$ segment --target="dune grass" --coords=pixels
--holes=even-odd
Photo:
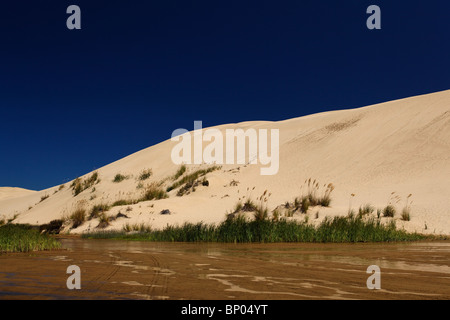
[[[38,230],[31,227],[32,226],[26,225],[8,224],[0,227],[0,253],[28,252],[32,251],[53,250],[61,248],[60,242],[53,238],[44,234],[40,234]]]
[[[166,191],[169,192],[185,184],[192,184],[199,178],[204,176],[208,173],[212,172],[221,168],[220,166],[213,166],[207,169],[202,169],[192,172],[192,173],[185,176],[168,187],[167,187]],[[175,176],[177,176],[181,169],[181,167],[178,172],[177,172]],[[186,169],[184,169],[183,174],[185,170]]]
[[[143,181],[148,179],[152,176],[153,172],[152,169],[144,169],[139,175],[138,179],[139,181]]]
[[[176,180],[185,173],[187,168],[186,165],[182,164],[184,165],[181,165],[180,167],[172,178],[172,180]]]
[[[88,178],[87,176],[84,180],[80,178],[75,179],[72,183],[70,188],[72,188],[74,197],[75,197],[85,190],[100,182],[98,171],[93,173]]]
[[[116,174],[113,180],[114,183],[119,183],[127,179],[128,179],[128,177],[119,173],[117,174]]]
[[[201,223],[186,223],[180,226],[168,226],[161,230],[154,230],[150,228],[145,232],[129,233],[123,231],[103,232],[84,234],[83,238],[96,239],[104,238],[128,240],[173,242],[210,242],[233,243],[251,243],[255,242],[262,243],[294,242],[335,243],[376,242],[412,241],[427,239],[426,236],[397,229],[394,222],[383,224],[377,219],[364,219],[357,217],[343,217],[327,218],[317,227],[304,222],[289,221],[285,219],[275,220],[248,220],[239,216],[234,219],[228,219],[217,225]]]

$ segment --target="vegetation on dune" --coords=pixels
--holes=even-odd
[[[172,178],[172,180],[176,180],[180,177],[185,173],[187,169],[186,165],[181,165],[180,167]]]
[[[24,252],[46,250],[52,250],[61,248],[60,242],[53,238],[45,234],[40,234],[38,230],[28,225],[7,224],[0,227],[0,253]]]
[[[138,179],[139,181],[143,181],[149,179],[153,173],[152,170],[153,169],[146,169],[142,171],[139,175]]]
[[[84,179],[78,178],[73,181],[71,185],[73,192],[74,197],[75,197],[85,190],[100,182],[98,172],[94,172],[91,176],[87,177]]]
[[[186,184],[187,186],[188,184],[192,185],[201,177],[203,177],[208,173],[212,172],[216,170],[220,170],[221,166],[212,166],[212,167],[205,169],[200,169],[193,172],[189,174],[184,176],[179,180],[175,182],[166,189],[167,193],[177,188]],[[181,169],[179,169],[179,170],[175,176],[176,176]]]
[[[113,180],[114,183],[119,183],[127,179],[128,179],[128,177],[119,173],[117,174],[116,174]]]
[[[110,210],[111,206],[108,205],[103,203],[99,203],[101,204],[94,205],[89,214],[89,220],[91,219],[98,218],[103,214]]]
[[[155,183],[151,183],[146,187],[145,188],[141,197],[138,201],[138,202],[154,200],[158,200],[168,198],[168,196],[166,192]]]

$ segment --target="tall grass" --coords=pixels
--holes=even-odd
[[[52,250],[61,248],[60,242],[55,239],[43,234],[40,234],[38,230],[34,229],[28,225],[22,225],[8,224],[0,227],[0,253],[25,252],[43,250]]]
[[[168,226],[161,230],[150,229],[145,232],[140,232],[131,234],[126,232],[106,232],[83,234],[83,238],[111,238],[129,240],[180,242],[210,242],[241,243],[262,242],[266,243],[285,242],[331,242],[335,243],[364,242],[412,241],[425,239],[426,236],[408,233],[402,230],[397,230],[394,221],[386,225],[375,219],[363,219],[356,217],[336,217],[332,219],[326,218],[317,228],[311,224],[282,219],[278,220],[247,220],[240,215],[233,219],[228,219],[217,225],[201,223],[186,223],[180,226]]]
[[[86,220],[86,209],[80,206],[71,214],[70,218],[72,221],[73,222],[72,227],[74,229],[82,225]]]

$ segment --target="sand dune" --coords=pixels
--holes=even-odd
[[[260,165],[223,165],[221,169],[207,174],[208,186],[198,186],[194,192],[178,198],[177,189],[169,192],[169,199],[142,202],[132,205],[112,208],[107,214],[116,215],[119,211],[130,217],[115,220],[108,229],[121,229],[124,224],[144,223],[157,227],[189,221],[213,223],[222,221],[227,211],[231,211],[239,199],[250,198],[254,200],[266,190],[272,194],[267,202],[270,210],[307,192],[307,179],[319,181],[319,192],[324,191],[324,185],[333,184],[332,200],[330,208],[316,207],[310,208],[308,215],[311,222],[320,222],[325,216],[346,215],[350,206],[357,210],[360,205],[369,204],[381,209],[391,201],[397,209],[396,223],[407,230],[425,233],[450,234],[450,94],[450,90],[437,93],[409,98],[356,109],[328,112],[277,122],[248,122],[215,127],[223,132],[229,128],[280,129],[280,161],[278,174],[271,176],[260,176]],[[75,197],[69,182],[61,190],[59,185],[39,192],[17,191],[0,187],[0,219],[18,215],[14,222],[40,224],[69,216],[81,202],[88,211],[94,204],[105,203],[111,204],[116,200],[138,198],[144,189],[138,189],[140,173],[146,169],[152,169],[153,174],[150,179],[143,181],[144,186],[152,182],[161,182],[164,189],[172,183],[171,178],[179,167],[171,161],[171,150],[178,143],[169,140],[138,152],[97,170],[100,181]],[[94,219],[71,231],[77,233],[96,229],[99,220]],[[407,202],[411,207],[411,221],[405,222],[400,219],[400,212]],[[129,177],[120,183],[113,183],[114,176],[119,173]],[[188,165],[188,173],[209,165]],[[305,215],[295,213],[292,219],[304,219]],[[170,209],[171,214],[161,216],[160,211]],[[81,178],[90,177],[91,173]]]

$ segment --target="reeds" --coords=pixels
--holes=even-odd
[[[241,216],[237,216],[233,219],[228,219],[218,225],[201,223],[186,223],[180,226],[168,226],[161,230],[148,230],[144,232],[139,232],[140,227],[128,226],[124,232],[96,233],[84,234],[84,238],[111,238],[133,240],[178,242],[210,242],[241,243],[262,242],[266,243],[285,242],[333,242],[337,243],[360,242],[414,241],[424,239],[425,236],[396,229],[394,221],[384,225],[379,219],[362,219],[358,217],[345,217],[325,218],[323,222],[316,227],[306,222],[289,221],[285,219],[274,220],[264,219],[251,221]],[[129,231],[138,231],[130,235]]]
[[[60,242],[53,238],[44,234],[40,234],[38,230],[28,225],[22,225],[8,224],[0,227],[0,253],[25,252],[47,250],[52,250],[61,248]]]

